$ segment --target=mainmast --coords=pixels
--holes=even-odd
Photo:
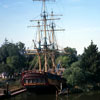
[[[46,20],[47,15],[46,17],[45,4],[45,0],[43,0],[43,15],[44,27],[44,35],[45,35],[44,39],[44,43],[45,55],[44,53],[45,57],[45,72],[47,72],[47,52],[46,54],[47,48],[47,39],[46,26],[47,18]]]
[[[43,47],[44,45],[44,49],[45,63],[45,72],[47,72],[47,50],[48,46],[47,41],[47,30],[46,32],[47,28],[46,25],[47,27],[47,19],[46,10],[46,6],[45,5],[46,1],[56,1],[54,0],[32,0],[35,1],[42,1],[43,5],[43,16],[42,14],[44,25],[44,42]],[[38,45],[40,46],[41,44]],[[40,41],[38,42],[40,43]],[[39,58],[40,59],[40,55]],[[40,62],[40,60],[38,61]],[[39,63],[39,65],[40,65],[40,64]],[[40,67],[40,69],[41,69],[41,68]]]
[[[41,53],[45,55],[44,56],[45,64],[44,62],[45,70],[43,71],[47,72],[48,68],[47,70],[48,62],[47,64],[48,53],[52,54],[51,55],[52,65],[54,69],[56,68],[55,61],[54,62],[55,57],[54,53],[55,53],[56,46],[55,45],[55,31],[64,31],[64,29],[60,30],[62,29],[55,29],[55,23],[52,21],[57,20],[61,19],[59,18],[54,18],[54,16],[63,16],[61,15],[54,15],[53,12],[53,10],[50,15],[48,13],[47,15],[46,8],[46,1],[56,1],[54,0],[32,0],[35,1],[40,1],[44,4],[41,5],[43,6],[42,13],[41,15],[42,19],[36,20],[30,20],[31,22],[36,21],[37,21],[38,25],[36,26],[29,26],[32,27],[38,27],[38,45],[37,47],[34,41],[33,41],[35,46],[36,52],[33,50],[33,53],[32,50],[26,50],[29,52],[26,54],[36,54],[38,55],[39,67],[39,72],[41,72],[41,59],[40,57]],[[51,35],[51,40],[48,41],[48,33],[52,34]],[[49,21],[53,22],[50,24],[48,24],[48,20]],[[50,16],[51,16],[51,18],[47,18]],[[43,36],[42,40],[41,37],[41,36]],[[42,21],[42,25],[41,23]],[[42,26],[42,30],[41,28]],[[49,26],[49,30],[48,28]]]

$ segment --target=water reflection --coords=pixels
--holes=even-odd
[[[73,94],[68,96],[66,95],[62,96],[50,95],[37,95],[33,93],[26,92],[11,98],[7,99],[4,100],[100,100],[100,91],[98,91],[96,92],[87,93],[81,94]]]

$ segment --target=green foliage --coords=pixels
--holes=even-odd
[[[72,85],[73,86],[77,85],[81,85],[84,80],[84,75],[81,68],[80,67],[80,61],[78,61],[74,63],[70,66],[72,67],[67,68],[63,74],[63,75],[66,79],[68,84]]]
[[[70,58],[67,56],[59,56],[56,60],[57,63],[60,63],[63,68],[65,68],[69,66]]]
[[[84,71],[84,73],[86,77],[86,81],[91,83],[91,82],[95,83],[94,82],[100,81],[100,77],[99,79],[100,76],[99,71],[100,73],[100,53],[98,51],[97,45],[93,44],[92,40],[91,43],[88,47],[84,49],[84,52],[82,56],[81,62],[81,66]]]
[[[66,79],[67,79],[67,83],[68,83],[73,86],[77,85],[80,86],[78,85],[94,84],[98,82],[100,82],[100,51],[99,53],[97,45],[94,44],[92,40],[91,43],[88,47],[84,49],[84,53],[77,58],[79,58],[78,61],[77,61],[73,63],[70,64],[70,67],[66,68],[65,72],[63,74]],[[69,48],[65,49],[66,52],[70,52],[68,51],[71,50],[70,51],[71,57],[72,55],[72,50],[68,49]],[[73,56],[72,58],[76,57],[76,52],[73,52]],[[73,62],[73,60],[71,61]]]
[[[77,54],[77,52],[75,48],[66,47],[65,49],[64,47],[64,51],[68,54],[76,56]]]
[[[78,59],[77,53],[76,49],[68,47],[66,47],[65,49],[64,47],[64,51],[63,55],[59,56],[56,60],[56,62],[61,64],[61,66],[65,68],[70,67],[72,63],[77,61]]]
[[[24,54],[25,53],[25,49],[24,44],[20,42],[16,44],[8,42],[8,40],[5,40],[5,42],[0,48],[0,72],[6,72],[8,74],[12,74],[16,72],[19,72],[17,73],[21,72],[21,70],[25,67],[26,63],[24,62],[26,62],[26,58]]]
[[[38,68],[38,56],[34,56],[33,59],[32,58],[29,63],[30,69],[29,67],[30,70],[34,68]]]

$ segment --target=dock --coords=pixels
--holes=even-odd
[[[2,98],[6,98],[14,96],[22,93],[28,91],[24,88],[19,88],[21,89],[17,89],[13,91],[6,91],[6,93],[4,92],[5,90],[4,89],[0,89],[0,100]]]
[[[4,89],[0,88],[0,98],[4,98],[5,94],[4,93]]]
[[[17,95],[26,91],[26,89],[24,88],[20,89],[17,90],[13,91],[12,91],[10,95],[13,96]]]

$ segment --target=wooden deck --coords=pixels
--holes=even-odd
[[[0,98],[4,98],[11,97],[17,95],[26,91],[26,89],[25,88],[21,88],[13,91],[9,91],[9,94],[4,94],[4,89],[0,89]]]
[[[3,95],[4,93],[4,89],[0,88],[0,95]]]
[[[5,96],[4,91],[4,89],[0,88],[0,98],[3,98]]]
[[[26,89],[22,89],[15,91],[10,94],[12,96],[13,96],[17,95],[26,91]]]

